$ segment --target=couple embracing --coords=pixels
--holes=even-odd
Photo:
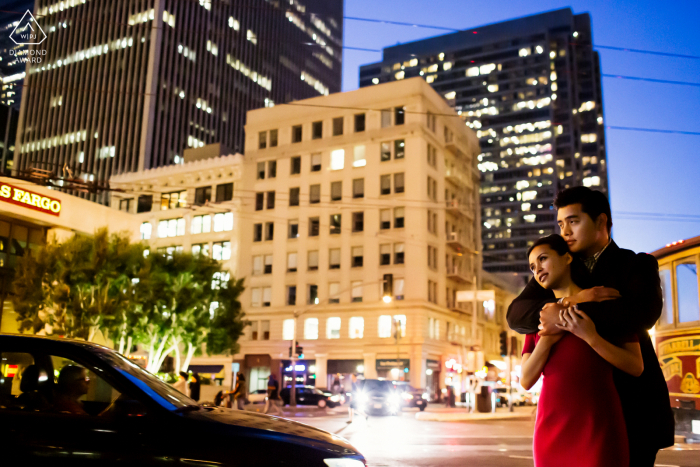
[[[561,234],[541,238],[528,249],[528,260],[533,277],[518,298],[510,305],[507,317],[510,328],[527,335],[523,351],[521,384],[528,390],[544,374],[543,385],[537,412],[533,448],[535,467],[652,467],[659,450],[674,444],[674,421],[667,388],[648,331],[661,315],[662,299],[657,261],[651,256],[619,248],[610,237],[612,222],[609,202],[603,194],[585,187],[573,187],[558,193],[555,204]]]

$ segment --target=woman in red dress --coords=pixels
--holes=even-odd
[[[532,388],[542,374],[544,378],[538,406],[533,443],[534,462],[536,467],[624,467],[629,465],[627,434],[619,397],[613,381],[613,366],[636,377],[644,371],[641,350],[635,336],[616,345],[601,338],[588,316],[574,307],[562,311],[561,316],[566,324],[560,326],[565,332],[552,336],[527,335],[523,351],[521,384],[526,389]],[[542,287],[552,290],[557,298],[572,296],[586,287],[587,272],[583,264],[573,258],[564,239],[557,234],[539,239],[528,251],[530,267],[537,281]]]

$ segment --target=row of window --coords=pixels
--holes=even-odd
[[[194,205],[204,205],[210,202],[223,202],[233,200],[233,183],[221,184],[216,186],[216,198],[212,200],[213,186],[195,188]],[[188,194],[187,190],[180,190],[161,194],[160,209],[165,210],[188,207]],[[142,195],[138,197],[136,209],[136,213],[151,212],[153,208],[153,195]],[[119,200],[119,211],[130,212],[134,201],[133,197]]]
[[[392,193],[392,178],[393,180],[393,194],[405,193],[405,180],[404,173],[396,173],[394,174],[386,174],[380,176],[380,191],[381,195],[387,195]],[[276,191],[256,192],[255,205],[255,210],[258,211],[265,209],[274,209],[276,204]],[[321,185],[317,184],[309,186],[309,204],[317,204],[321,202]],[[330,191],[330,197],[331,201],[338,201],[342,200],[342,181],[331,182]],[[364,197],[364,179],[355,179],[353,182],[353,190],[352,197],[356,199]],[[289,192],[289,207],[300,206],[300,187],[292,187]]]
[[[193,217],[191,223],[191,234],[197,234],[215,232],[233,231],[234,221],[232,212],[226,213],[218,213],[213,215],[202,215]],[[186,231],[186,223],[185,218],[179,218],[160,220],[158,223],[158,238],[163,238],[184,236]],[[151,239],[153,226],[150,222],[143,222],[140,228],[141,239],[146,240]]]
[[[392,125],[392,113],[393,115],[393,125],[403,125],[405,122],[405,106],[400,106],[393,109],[385,109],[381,110],[381,127],[385,128]],[[278,129],[259,132],[258,145],[259,149],[263,149],[277,147],[278,143]],[[362,113],[353,115],[354,133],[364,132],[366,128],[366,113]],[[344,134],[344,117],[332,118],[332,136],[340,136]],[[311,139],[314,140],[323,138],[323,121],[316,121],[311,124]],[[296,125],[292,127],[291,138],[291,143],[300,143],[303,139],[303,125]]]
[[[271,307],[272,287],[256,287],[251,289],[251,307]],[[328,284],[328,295],[326,300],[328,304],[336,304],[340,303],[340,294],[342,293],[339,282],[332,282]],[[311,305],[315,305],[320,303],[319,294],[319,286],[315,284],[308,284],[306,287],[306,304]],[[363,290],[364,286],[362,281],[353,281],[350,288],[351,296],[350,302],[355,303],[363,302]],[[395,300],[404,300],[404,278],[392,278],[392,293]],[[298,304],[297,296],[299,288],[295,285],[288,285],[286,288],[285,305],[293,306]]]
[[[379,265],[391,265],[393,260],[393,265],[401,265],[405,263],[405,247],[404,243],[396,243],[392,244],[380,244]],[[253,275],[271,274],[273,265],[273,255],[259,255],[253,256]],[[361,246],[351,247],[351,267],[364,267],[364,248]],[[329,269],[341,269],[341,248],[333,248],[329,250]],[[307,270],[314,271],[319,269],[319,250],[312,250],[307,252]],[[287,267],[286,272],[297,272],[298,268],[298,252],[291,252],[287,254]]]
[[[405,225],[405,207],[398,207],[391,209],[384,209],[380,210],[380,230],[392,229],[392,210],[393,212],[393,228],[403,228]],[[274,239],[274,223],[272,222],[254,224],[253,242],[269,241]],[[342,214],[331,214],[329,222],[329,233],[333,235],[342,233]],[[364,212],[356,212],[352,214],[352,221],[351,232],[364,232]],[[320,235],[320,217],[310,217],[308,221],[308,237],[315,237]],[[300,236],[299,219],[292,219],[288,221],[288,229],[287,238],[294,239]]]
[[[209,256],[210,250],[210,244],[211,246],[212,258],[216,260],[226,261],[231,259],[231,241],[223,241],[221,242],[205,243],[193,244],[191,247],[192,254],[196,255],[200,254],[205,256]],[[181,253],[184,251],[183,246],[177,244],[176,246],[160,247],[157,249],[157,253],[164,254],[171,258],[173,253]]]

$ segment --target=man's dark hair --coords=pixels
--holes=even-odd
[[[527,257],[529,262],[529,257],[534,248],[541,245],[546,245],[556,252],[559,256],[563,256],[568,253],[572,256],[571,271],[571,278],[574,283],[583,289],[590,288],[594,286],[589,272],[582,260],[572,254],[564,238],[557,234],[551,234],[551,235],[539,238],[527,251]]]
[[[555,196],[554,205],[557,209],[575,204],[581,204],[583,212],[587,214],[594,222],[602,214],[607,215],[607,229],[610,234],[612,227],[612,220],[610,204],[606,196],[602,192],[593,190],[587,187],[581,186],[576,186],[561,191]]]

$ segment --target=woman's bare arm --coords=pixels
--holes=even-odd
[[[524,354],[522,359],[521,370],[521,386],[528,391],[538,380],[543,370],[548,359],[551,347],[563,337],[563,333],[560,334],[544,336],[540,338],[533,352]]]

